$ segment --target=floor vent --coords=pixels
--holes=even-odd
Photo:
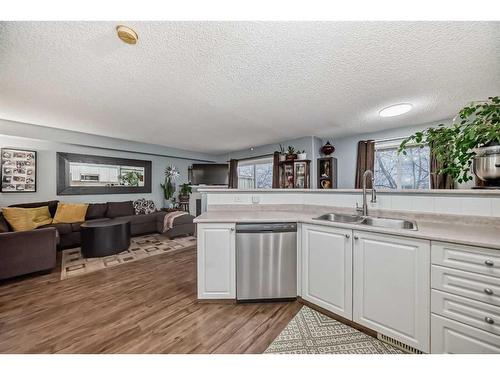
[[[377,333],[377,339],[395,347],[407,353],[414,354],[423,354],[423,352],[410,346],[392,338],[380,333]]]

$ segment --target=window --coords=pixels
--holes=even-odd
[[[255,188],[259,189],[272,188],[273,166],[273,160],[271,156],[266,158],[259,158],[246,160],[238,162],[238,188],[244,189],[247,188]]]
[[[430,182],[429,147],[407,147],[406,151],[407,155],[396,153],[400,144],[379,142],[375,144],[375,165],[374,169],[375,187],[384,189],[430,189]]]

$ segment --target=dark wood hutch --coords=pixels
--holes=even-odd
[[[310,160],[301,160],[296,159],[292,160],[281,161],[279,165],[280,181],[280,188],[289,188],[306,189],[310,188]]]

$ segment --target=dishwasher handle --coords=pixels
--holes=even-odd
[[[269,233],[292,232],[297,232],[297,223],[246,223],[244,224],[236,224],[236,233]]]

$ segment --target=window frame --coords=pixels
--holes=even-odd
[[[375,141],[374,150],[374,154],[380,150],[397,150],[403,138],[399,140],[383,141]],[[403,155],[398,155],[396,165],[397,174],[396,183],[396,189],[387,188],[385,189],[392,190],[414,190],[412,189],[406,189],[402,188],[401,177],[402,179],[402,167],[401,167]],[[430,166],[431,161],[430,154],[430,150],[429,148],[428,166],[428,185],[430,190],[431,181]],[[412,142],[407,144],[406,143],[406,148],[422,148],[417,143]],[[375,176],[375,171],[376,155],[374,155],[374,174]],[[429,144],[424,144],[424,147],[429,147]],[[420,189],[415,190],[427,190],[424,188]]]
[[[271,168],[273,164],[273,156],[261,156],[259,157],[251,158],[238,161],[238,187],[240,186],[239,182],[240,178],[239,169],[240,166],[252,166],[253,174],[252,172],[253,178],[252,177],[253,185],[252,189],[265,189],[267,188],[262,188],[256,187],[256,176],[257,172],[256,171],[256,167],[260,164],[271,164]],[[271,182],[271,187],[269,188],[272,188],[272,184]],[[272,175],[273,173],[275,171],[272,171]]]

